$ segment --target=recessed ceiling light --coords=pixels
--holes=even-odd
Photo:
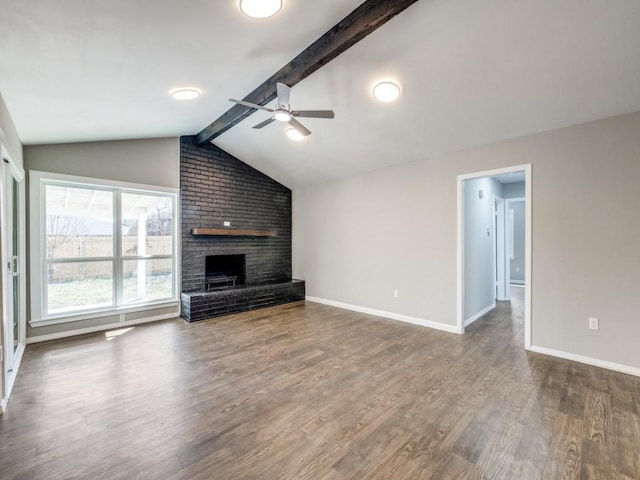
[[[376,84],[373,89],[373,95],[378,101],[387,103],[392,102],[398,99],[401,93],[400,87],[396,83],[389,81],[384,81]]]
[[[253,18],[267,18],[272,16],[279,12],[282,7],[282,0],[240,0],[239,5],[242,12],[246,15]]]
[[[306,137],[302,133],[295,129],[295,128],[291,127],[286,130],[286,134],[289,139],[299,142],[305,140]]]
[[[189,100],[194,99],[199,97],[201,93],[198,89],[192,88],[182,88],[176,89],[171,91],[170,93],[173,98],[177,100]]]

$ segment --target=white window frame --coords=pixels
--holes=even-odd
[[[30,242],[30,276],[31,298],[30,302],[31,312],[29,324],[34,327],[64,323],[174,306],[179,305],[179,295],[180,275],[178,263],[179,257],[179,221],[180,217],[178,197],[179,189],[54,173],[37,171],[29,171]],[[109,306],[88,308],[71,312],[63,312],[47,315],[46,282],[45,269],[47,265],[45,243],[46,222],[45,189],[47,184],[75,186],[82,188],[94,188],[114,192],[113,214],[114,220],[113,256],[104,260],[113,261],[114,291],[114,305]],[[173,238],[172,254],[166,255],[124,256],[121,251],[121,196],[127,193],[167,196],[171,198],[174,213],[172,234]],[[172,298],[150,302],[122,305],[122,292],[117,277],[121,275],[120,268],[125,260],[171,258],[173,271]],[[100,260],[100,258],[89,257],[72,260],[79,262]]]

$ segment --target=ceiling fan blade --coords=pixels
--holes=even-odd
[[[289,110],[290,100],[290,87],[282,83],[277,83],[277,98],[278,108],[282,108],[288,110]]]
[[[275,121],[276,120],[272,117],[268,119],[262,122],[261,122],[253,127],[255,129],[260,129]]]
[[[255,109],[266,110],[264,111],[274,112],[274,110],[263,106],[244,101],[231,98],[230,97],[229,101],[245,106],[250,107]]]
[[[292,117],[289,121],[288,123],[295,129],[300,133],[305,136],[311,135],[311,131],[310,131],[294,118]]]
[[[291,112],[293,116],[297,117],[318,118],[322,118],[331,119],[335,118],[335,113],[331,110],[303,110],[301,111],[295,111]]]

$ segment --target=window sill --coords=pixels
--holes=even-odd
[[[86,312],[79,314],[72,314],[45,319],[35,320],[30,320],[29,325],[33,328],[74,322],[78,321],[89,320],[120,315],[157,309],[162,308],[175,307],[180,305],[179,300],[171,300],[154,303],[116,308],[111,308],[107,310],[101,311]]]

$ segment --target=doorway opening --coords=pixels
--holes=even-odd
[[[524,345],[527,350],[531,345],[531,164],[473,173],[458,176],[458,198],[457,327],[460,333],[464,333],[466,327],[495,308],[497,301],[509,301],[511,288],[514,284],[524,288]]]
[[[524,287],[526,282],[525,249],[526,202],[525,196],[506,199],[507,225],[507,240],[508,244],[507,249],[509,253],[509,282],[512,287]]]

